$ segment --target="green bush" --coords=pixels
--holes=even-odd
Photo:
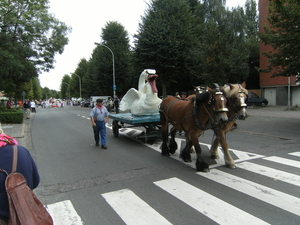
[[[0,123],[22,123],[24,115],[23,110],[21,110],[17,108],[8,109],[4,108],[0,108]]]

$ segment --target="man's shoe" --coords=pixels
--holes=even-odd
[[[98,142],[97,144],[96,142],[96,146],[99,146]]]
[[[102,149],[107,149],[107,146],[106,145],[102,145]]]

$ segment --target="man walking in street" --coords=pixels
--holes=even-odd
[[[100,141],[99,137],[101,134],[101,143],[102,149],[107,149],[106,142],[106,124],[108,120],[109,113],[107,109],[103,104],[103,100],[101,99],[97,99],[96,102],[96,106],[91,110],[90,114],[90,118],[92,123],[94,135],[95,143],[96,141],[96,146],[99,146],[99,141]]]

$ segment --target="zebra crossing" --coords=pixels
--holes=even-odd
[[[176,177],[172,177],[164,180],[155,181],[154,184],[159,188],[170,194],[209,218],[219,224],[269,224],[269,223],[226,202]],[[224,172],[216,168],[207,173],[203,173],[197,172],[196,174],[224,186],[228,187],[235,192],[240,192],[253,198],[263,201],[280,209],[289,212],[298,216],[300,222],[300,198],[274,189],[252,181],[247,180],[241,177],[230,174],[230,172]],[[166,220],[143,200],[136,195],[129,189],[124,189],[102,194],[107,202],[116,212],[126,224],[170,224],[171,222]],[[300,177],[299,175],[286,172],[250,162],[242,162],[237,164],[239,168],[255,173],[299,187],[300,187]],[[278,163],[285,160],[285,158],[276,157]],[[272,160],[274,156],[262,158],[264,160]],[[298,152],[294,152],[289,155],[300,156]],[[138,219],[132,215],[139,215]],[[289,165],[293,167],[295,164]]]
[[[154,187],[173,197],[215,223],[227,225],[238,224],[271,224],[269,221],[254,214],[223,198],[216,196],[177,177],[172,177],[166,179],[154,181]],[[289,193],[289,190],[278,190],[274,187],[272,182],[260,182],[260,180],[251,179],[247,179],[228,170],[221,170],[224,164],[223,157],[220,153],[220,159],[216,160],[213,165],[210,165],[211,171],[208,173],[195,172],[197,176],[215,183],[216,185],[228,188],[234,195],[240,193],[255,201],[259,201],[272,206],[278,210],[290,213],[300,220],[300,192]],[[300,176],[298,175],[300,170],[300,151],[286,153],[288,157],[269,156],[259,155],[232,149],[230,149],[231,153],[235,155],[235,161],[238,168],[249,173],[249,177],[260,176],[275,181],[281,182],[294,189],[300,187]],[[145,196],[140,196],[128,187],[110,192],[102,193],[101,195],[107,203],[124,222],[129,225],[146,224],[172,224],[169,218],[165,218],[160,211],[151,205]],[[54,220],[54,224],[59,225],[63,224],[66,225],[71,224],[78,225],[85,224],[77,213],[70,200],[65,201],[48,205],[48,209]],[[124,129],[120,129],[120,133],[135,140],[140,131],[129,128]],[[160,152],[160,142],[152,144],[142,143],[155,151]],[[178,149],[184,144],[181,139],[177,139]],[[176,153],[170,157],[182,161]],[[188,166],[194,167],[194,163],[187,163]],[[287,173],[285,166],[292,168]],[[274,164],[266,167],[268,161]],[[210,145],[205,144],[209,149]],[[157,206],[161,203],[157,201]],[[256,160],[260,160],[259,164]],[[288,219],[286,224],[289,224]],[[262,211],[266,209],[261,208]]]

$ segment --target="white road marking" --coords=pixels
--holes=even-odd
[[[300,204],[300,199],[285,193],[275,190],[259,184],[221,171],[215,169],[207,173],[196,173],[201,176],[202,176],[226,186],[243,193],[250,196],[258,199],[272,205],[292,213],[300,217],[300,212],[299,208]]]
[[[83,225],[83,223],[81,219],[74,208],[70,200],[64,200],[66,201],[59,202],[52,204],[47,205],[47,208],[53,219],[54,225]]]
[[[177,178],[171,178],[155,182],[156,185],[182,201],[216,222],[223,225],[242,224],[269,224],[256,217],[244,211],[205,192]]]
[[[131,191],[128,189],[125,189],[117,191],[101,194],[110,205],[117,213],[127,225],[140,225],[166,224],[170,225],[171,223],[163,217],[150,206]]]
[[[238,164],[238,167],[248,171],[252,172],[269,177],[275,179],[273,180],[278,180],[291,184],[295,185],[300,187],[300,176],[290,173],[282,171],[264,166],[263,166],[249,162],[243,162]]]
[[[294,156],[300,157],[300,152],[298,150],[297,152],[289,153],[287,154]]]
[[[294,167],[299,168],[300,168],[300,161],[298,161],[287,159],[280,157],[275,156],[272,156],[268,157],[262,159],[278,163],[283,164]]]

